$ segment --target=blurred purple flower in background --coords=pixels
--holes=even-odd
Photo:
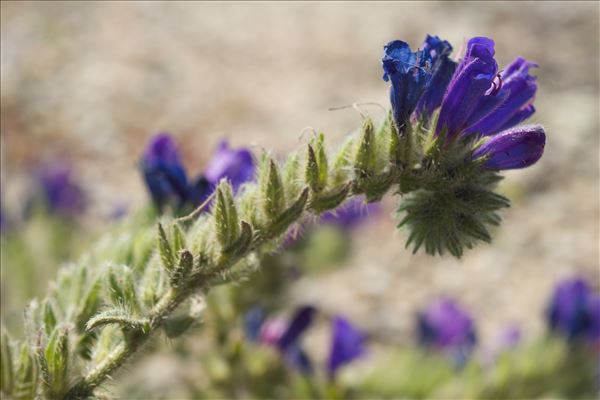
[[[236,191],[243,183],[253,179],[255,171],[254,161],[248,149],[230,149],[226,141],[221,142],[212,158],[209,162],[204,174],[200,176],[190,186],[173,137],[167,133],[160,133],[150,139],[141,161],[141,166],[146,184],[154,202],[160,211],[174,197],[178,202],[179,207],[188,204],[196,207],[209,197],[220,180],[225,177],[229,180]]]
[[[72,217],[82,213],[86,207],[86,199],[83,191],[79,185],[75,180],[70,166],[63,163],[54,163],[40,168],[37,174],[37,182],[44,200],[49,212],[68,217]]]
[[[266,318],[266,314],[262,308],[258,307],[254,307],[247,312],[244,317],[244,325],[246,337],[251,341],[261,343],[277,349],[285,360],[289,364],[303,374],[308,374],[312,373],[312,364],[300,344],[302,336],[312,323],[317,309],[312,306],[303,306],[298,308],[292,317],[289,321],[279,318]]]
[[[324,213],[320,219],[320,223],[340,226],[345,229],[349,229],[354,227],[358,224],[368,219],[370,215],[378,213],[381,207],[379,203],[365,203],[364,197],[355,197],[342,204],[337,210]]]
[[[444,297],[436,300],[429,305],[426,309],[418,314],[417,325],[417,330],[419,341],[424,347],[437,349],[447,351],[461,363],[469,356],[477,341],[475,329],[472,317],[455,302],[452,299]]]
[[[552,331],[564,336],[570,341],[583,340],[587,340],[598,343],[600,340],[600,295],[594,292],[588,283],[581,276],[564,280],[556,285],[547,310],[547,322],[549,327]]]
[[[221,179],[225,178],[229,180],[235,193],[239,189],[242,184],[253,180],[255,173],[255,165],[253,157],[249,150],[245,148],[235,149],[231,149],[227,141],[222,141],[218,146],[207,166],[204,173],[196,181],[190,191],[190,200],[195,206],[203,203],[211,194]]]
[[[212,158],[205,169],[204,176],[209,182],[215,185],[223,178],[228,178],[235,192],[244,183],[250,181],[254,178],[255,170],[253,158],[249,150],[245,148],[237,149],[231,149],[227,141],[222,141],[218,146]]]
[[[168,133],[159,133],[150,139],[141,161],[141,166],[144,178],[149,191],[152,198],[159,211],[173,198],[177,199],[180,207],[187,201],[189,193],[187,179],[175,141]]]
[[[476,159],[483,156],[487,157],[483,165],[485,168],[498,170],[502,170],[524,168],[532,165],[540,159],[543,153],[545,145],[545,134],[542,125],[523,125],[502,132],[492,137],[473,152],[473,158]]]
[[[339,316],[335,316],[332,321],[331,347],[327,363],[327,371],[330,379],[334,379],[339,368],[366,354],[365,340],[366,342],[366,335],[360,331],[345,319]]]

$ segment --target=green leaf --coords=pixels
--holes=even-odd
[[[26,343],[21,346],[21,349],[17,370],[15,377],[15,383],[12,397],[15,399],[21,399],[23,400],[36,398],[36,396],[38,381],[38,375],[34,357],[30,354],[30,350]]]
[[[375,161],[375,145],[374,128],[372,120],[369,118],[365,118],[361,131],[361,140],[355,156],[354,168],[357,178],[362,179],[370,176],[374,173]]]
[[[268,178],[262,192],[264,209],[267,216],[272,219],[276,218],[284,209],[285,205],[285,199],[283,186],[278,166],[272,158],[269,163]]]
[[[160,223],[158,223],[158,244],[160,256],[164,267],[167,271],[171,271],[175,266],[175,257],[171,246],[169,242],[165,231]]]
[[[114,304],[125,306],[136,312],[140,310],[135,287],[133,273],[131,269],[126,266],[121,266],[119,267],[113,266],[109,272],[109,294]]]
[[[57,323],[57,319],[52,306],[48,299],[44,302],[43,309],[43,321],[44,329],[47,335],[50,335],[53,331]]]
[[[83,332],[85,329],[85,325],[88,319],[92,317],[97,311],[100,305],[100,295],[102,284],[99,276],[92,284],[84,296],[83,301],[80,303],[76,318],[78,332]]]
[[[227,248],[236,240],[239,235],[239,221],[236,206],[234,200],[231,186],[226,180],[222,180],[217,189],[215,210],[214,211],[214,215],[215,227],[218,241],[223,248]]]
[[[12,351],[11,347],[10,340],[7,333],[2,328],[2,332],[0,336],[0,382],[0,391],[1,391],[9,395],[12,391],[13,381],[13,368]]]
[[[44,356],[50,378],[50,382],[45,382],[47,386],[47,391],[50,398],[60,398],[66,390],[68,386],[69,352],[69,345],[68,330],[63,327],[58,327],[52,334],[45,349]]]
[[[178,224],[174,223],[172,227],[173,254],[177,254],[186,247],[185,235]]]
[[[171,277],[171,286],[176,287],[182,285],[192,269],[194,260],[192,253],[186,250],[182,250],[179,254],[179,261]]]
[[[311,145],[308,145],[307,161],[306,165],[305,176],[306,181],[308,185],[313,192],[318,193],[322,191],[325,187],[324,180],[321,179],[320,172],[320,168],[314,151]]]

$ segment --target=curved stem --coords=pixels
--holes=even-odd
[[[201,289],[208,291],[208,282],[249,254],[256,251],[262,245],[281,234],[281,227],[274,222],[272,227],[268,226],[260,237],[256,237],[256,241],[242,253],[233,258],[225,257],[209,273],[202,275],[201,281],[189,282],[181,287],[173,287],[167,290],[146,318],[150,322],[144,331],[125,332],[125,340],[121,343],[100,363],[74,385],[63,398],[67,400],[84,399],[91,395],[94,389],[103,383],[114,372],[126,363],[137,351],[164,323],[166,319],[177,307],[194,293]],[[346,184],[353,189],[346,191],[346,195],[338,205],[350,198],[365,193],[364,187],[359,178],[355,178]],[[401,168],[395,165],[390,165],[390,170],[385,173],[398,178],[404,172]],[[377,188],[382,193],[389,191],[392,186],[397,183],[396,179],[391,179]],[[303,207],[304,211],[318,212],[311,203],[307,202]],[[184,218],[185,221],[199,212],[206,205],[203,204],[189,216]],[[286,228],[301,219],[303,213],[300,213],[295,220],[287,222]],[[336,208],[338,206],[332,206],[325,210],[321,205],[318,210],[319,214]]]

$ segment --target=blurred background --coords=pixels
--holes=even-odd
[[[410,253],[404,249],[405,234],[395,230],[394,198],[386,198],[380,216],[352,231],[354,246],[343,267],[301,277],[290,290],[293,303],[317,303],[321,309],[343,313],[365,330],[393,343],[410,340],[415,312],[434,297],[445,295],[457,299],[475,317],[480,343],[492,343],[505,326],[518,326],[524,337],[535,337],[545,329],[544,310],[556,281],[579,274],[598,287],[600,277],[599,123],[599,4],[595,2],[515,2],[291,3],[27,2],[1,2],[1,146],[2,210],[8,221],[21,219],[36,171],[57,160],[68,163],[86,196],[88,206],[80,228],[92,236],[111,224],[115,214],[135,211],[147,203],[147,194],[137,166],[147,140],[155,132],[168,131],[175,136],[190,174],[200,173],[219,141],[227,137],[233,146],[250,146],[256,155],[267,149],[281,155],[299,148],[307,141],[302,134],[309,126],[325,133],[329,144],[336,144],[361,124],[360,115],[352,109],[329,110],[356,102],[374,102],[388,108],[388,84],[383,81],[380,60],[384,43],[399,38],[418,48],[428,32],[452,42],[456,55],[471,36],[489,36],[495,40],[497,59],[501,67],[519,55],[539,63],[535,121],[544,124],[548,137],[544,158],[532,168],[507,173],[500,190],[513,201],[492,245],[481,246],[458,260]],[[6,300],[10,277],[2,271],[3,312],[16,310],[23,300]],[[39,271],[29,294],[44,294],[50,273]],[[379,107],[365,107],[376,119],[385,116]],[[40,263],[42,269],[54,271],[57,266]],[[38,251],[33,243],[22,252]]]

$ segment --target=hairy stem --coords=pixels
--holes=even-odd
[[[257,229],[250,246],[245,246],[245,250],[231,255],[224,251],[220,258],[215,263],[213,268],[207,268],[207,272],[197,275],[194,281],[190,280],[179,286],[173,286],[166,291],[145,319],[147,323],[144,327],[129,331],[123,330],[125,338],[107,357],[70,388],[63,398],[71,400],[88,398],[93,391],[129,360],[164,324],[167,319],[181,303],[200,290],[206,293],[210,290],[210,282],[245,257],[256,251],[260,251],[261,246],[280,236],[293,224],[300,221],[306,211],[318,214],[333,210],[353,196],[365,194],[370,201],[377,201],[395,185],[399,182],[402,175],[409,171],[394,163],[390,163],[386,170],[375,175],[358,174],[337,188],[333,188],[328,199],[320,191],[316,192],[307,186],[302,192],[296,202],[302,204],[300,210],[288,211],[293,214],[287,215],[285,211],[271,219],[267,225]],[[205,204],[197,208],[203,209]],[[192,215],[198,214],[197,210]]]

